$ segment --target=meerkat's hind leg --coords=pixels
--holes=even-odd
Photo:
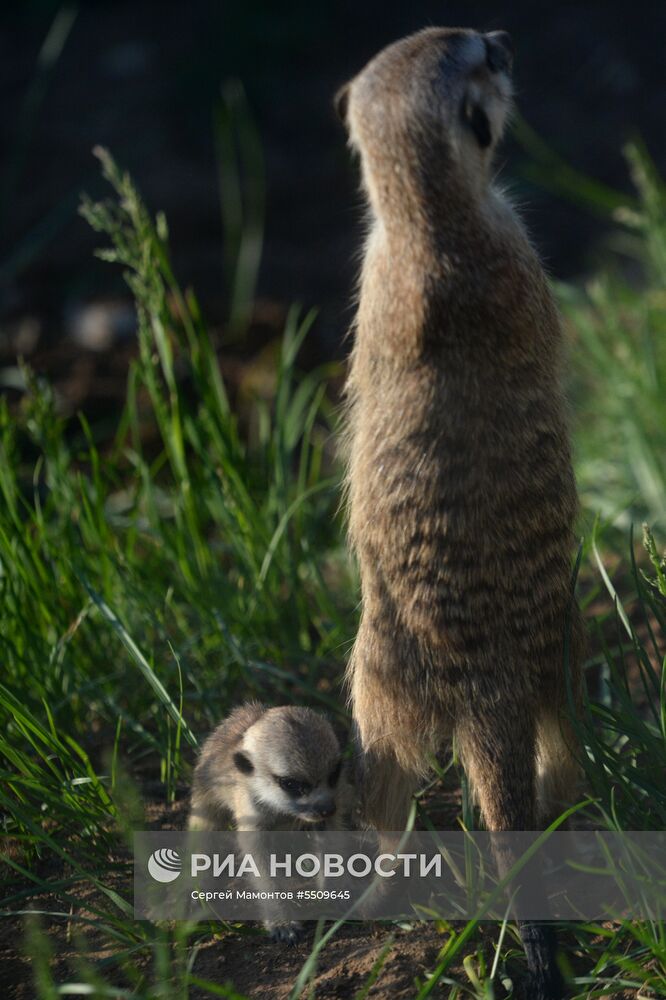
[[[582,748],[574,720],[582,718],[583,694],[583,678],[580,664],[583,653],[577,648],[582,647],[583,639],[575,638],[577,645],[576,654],[570,661],[569,696],[561,678],[549,685],[541,701],[537,722],[537,805],[540,828],[547,827],[578,799],[581,790],[583,773],[582,762]],[[559,827],[565,830],[568,823]]]
[[[572,721],[563,714],[548,709],[543,711],[538,720],[537,751],[537,808],[540,828],[546,828],[578,799],[582,783],[582,768],[579,757],[580,746]],[[559,829],[566,829],[568,823],[560,824]]]
[[[430,747],[426,735],[421,736],[423,728],[418,707],[411,708],[408,698],[397,704],[394,696],[387,690],[386,675],[400,670],[402,657],[418,657],[418,652],[402,639],[400,644],[392,634],[388,639],[382,632],[362,624],[352,658],[351,669],[351,695],[356,784],[362,825],[370,826],[380,832],[404,831],[408,821],[412,795],[418,784]]]
[[[386,835],[392,832],[400,832],[405,830],[409,816],[412,797],[418,782],[418,776],[400,765],[388,747],[380,748],[371,747],[363,756],[360,766],[360,808],[364,822],[379,832],[382,848],[389,850],[395,839]]]
[[[412,796],[417,783],[417,776],[399,764],[393,752],[381,740],[382,746],[370,744],[367,750],[362,753],[357,770],[357,786],[359,790],[360,827],[370,828],[376,832],[378,853],[385,855],[395,855],[399,850],[409,818]],[[381,916],[391,889],[390,880],[375,878],[372,885],[363,895],[358,912],[361,919],[371,919]]]
[[[353,742],[354,746],[354,771],[361,825],[374,828],[379,833],[382,849],[390,850],[393,838],[382,836],[393,831],[401,832],[405,830],[409,816],[412,796],[418,782],[418,774],[397,758],[401,748],[395,744],[395,733],[386,719],[391,717],[387,709],[387,716],[378,716],[377,709],[379,698],[369,697],[368,686],[363,686],[364,698],[354,698]]]

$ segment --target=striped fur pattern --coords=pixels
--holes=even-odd
[[[489,830],[535,830],[572,799],[578,778],[574,735],[564,713],[567,703],[564,664],[566,621],[571,618],[570,663],[574,700],[580,699],[581,617],[570,596],[577,499],[561,380],[562,325],[543,268],[513,207],[491,180],[492,156],[511,105],[508,39],[459,29],[428,29],[386,48],[338,94],[337,103],[360,161],[370,214],[347,389],[348,530],[362,573],[362,619],[347,673],[361,754],[365,820],[381,830],[403,830],[411,796],[431,757],[454,739]]]
[[[485,818],[494,827],[516,822],[498,799],[514,788],[521,828],[532,829],[537,819],[532,777],[517,771],[546,772],[554,755],[566,759],[565,747],[555,747],[566,695],[563,670],[565,625],[569,603],[577,501],[560,373],[561,323],[543,269],[514,209],[489,181],[491,149],[477,149],[449,105],[438,70],[451,56],[462,79],[451,103],[464,100],[466,78],[472,76],[480,93],[486,66],[475,67],[477,33],[429,29],[386,49],[351,83],[346,113],[353,145],[359,150],[371,208],[371,226],[363,261],[355,339],[347,385],[349,531],[361,569],[363,617],[349,667],[352,704],[363,748],[380,764],[384,759],[414,777],[424,774],[428,757],[455,735],[481,795]],[[574,605],[572,666],[576,688],[582,636],[580,618]],[[401,92],[406,73],[410,76],[407,96]],[[490,777],[499,767],[506,781]],[[432,92],[426,103],[419,89]]]

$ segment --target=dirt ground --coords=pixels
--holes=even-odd
[[[439,953],[446,942],[448,932],[434,923],[402,923],[398,925],[369,922],[344,924],[326,945],[318,960],[312,983],[317,1000],[350,1000],[363,988],[390,941],[380,974],[366,995],[373,1000],[413,1000],[419,986],[436,966]],[[291,947],[276,945],[258,927],[247,925],[241,930],[227,930],[222,927],[199,943],[192,974],[204,982],[232,986],[237,993],[252,1000],[288,1000],[296,980],[312,948],[314,931],[309,929],[302,941]],[[21,919],[0,921],[0,964],[4,996],[11,1000],[30,1000],[34,996],[31,963],[16,950],[24,932]],[[64,919],[41,922],[54,952],[52,968],[57,983],[76,980],[77,954],[74,926]],[[459,790],[435,786],[426,802],[428,812],[439,829],[451,824],[460,807]],[[168,807],[155,802],[146,804],[147,830],[183,829],[187,816],[187,799]],[[563,935],[560,941],[575,972],[589,974],[589,960],[577,953],[572,936]],[[85,932],[87,961],[98,962],[110,956],[107,940],[102,947],[93,932]],[[492,957],[497,931],[493,924],[482,925],[472,947],[483,947],[487,958]],[[90,887],[76,886],[70,891],[90,907],[89,915],[93,915],[97,895]],[[46,895],[31,899],[30,908],[48,910],[58,909]],[[457,962],[448,974],[459,982],[469,982],[464,968]],[[119,878],[105,881],[127,898],[132,890]],[[212,993],[193,985],[189,994],[192,1000],[208,1000]],[[614,994],[614,1000],[639,1000],[636,991]],[[66,873],[55,864],[48,873],[53,879]],[[433,995],[446,996],[450,987],[444,982]],[[522,965],[512,962],[507,971],[509,975],[518,973]],[[517,955],[521,946],[515,941]],[[86,916],[85,907],[78,914]],[[146,973],[151,974],[146,960]],[[498,1000],[503,996],[501,985]]]

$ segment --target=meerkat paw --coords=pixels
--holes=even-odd
[[[297,921],[292,921],[283,923],[266,922],[264,926],[273,942],[293,946],[297,944],[302,938],[305,932],[303,924]]]

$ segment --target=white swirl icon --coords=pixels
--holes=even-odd
[[[182,864],[180,857],[177,851],[169,849],[163,849],[153,852],[148,861],[148,870],[153,879],[159,882],[164,883],[172,882],[180,875]]]

